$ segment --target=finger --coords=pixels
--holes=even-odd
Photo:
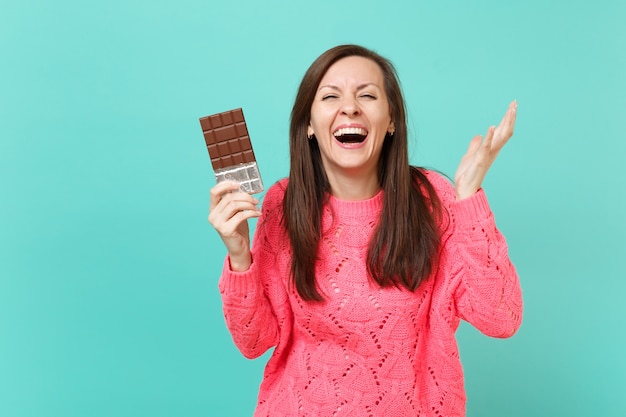
[[[216,227],[228,221],[239,212],[246,211],[257,212],[260,216],[261,210],[257,207],[258,201],[246,193],[234,193],[225,195],[216,206],[211,208],[209,215],[209,221]]]
[[[213,186],[212,191],[214,190],[219,193],[229,192],[233,190],[237,190],[240,189],[240,185],[238,182],[229,180],[224,180],[226,181],[221,181]]]
[[[509,125],[513,122],[514,122],[516,116],[517,110],[517,101],[513,100],[509,105],[498,127]]]
[[[214,186],[210,191],[210,207],[212,208],[216,207],[223,198],[227,195],[240,191],[240,187],[239,183],[232,181],[223,181]]]
[[[495,134],[496,127],[494,126],[490,126],[485,136],[485,138],[482,144],[482,149],[486,151],[487,152],[491,151],[491,148]]]
[[[510,136],[512,136],[514,131],[514,126],[516,121],[517,113],[517,102],[515,99],[514,101],[510,103],[509,110],[509,114],[508,125],[510,133]]]
[[[244,222],[252,218],[256,218],[260,216],[261,212],[250,210],[246,210],[244,211],[239,211],[235,213],[225,222],[219,225],[220,226],[215,228],[222,237],[222,238],[226,238],[234,236],[238,234],[240,225]]]
[[[501,147],[513,135],[517,112],[517,101],[515,100],[510,103],[508,108],[500,123],[496,129],[496,142],[502,142]]]
[[[237,190],[238,191],[229,192],[216,196],[219,198],[218,205],[224,206],[232,202],[240,201],[244,202],[248,202],[256,205],[260,201],[253,196],[245,192]]]
[[[499,129],[503,128],[505,125],[509,124],[509,121],[512,115],[513,111],[516,105],[516,101],[512,101],[509,105],[506,111],[497,127]]]
[[[470,142],[466,155],[474,155],[478,150],[481,144],[482,140],[482,136],[480,135],[476,135]]]
[[[237,229],[241,223],[248,220],[252,218],[257,218],[261,216],[261,211],[255,210],[243,210],[235,213],[228,222],[236,229]]]
[[[494,126],[490,126],[483,140],[475,154],[474,163],[476,167],[487,167],[490,165],[492,158],[492,145],[494,136],[495,128]]]
[[[238,182],[232,181],[223,181],[218,183],[210,189],[211,196],[219,196],[230,192],[237,191],[241,188]]]

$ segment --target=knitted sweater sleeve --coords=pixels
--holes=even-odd
[[[511,336],[520,328],[522,317],[522,294],[517,272],[508,255],[508,248],[504,237],[496,226],[494,217],[487,200],[484,190],[480,190],[471,197],[457,201],[452,184],[440,177],[438,181],[445,185],[435,184],[440,190],[440,196],[448,212],[450,221],[447,230],[444,234],[443,267],[449,293],[452,299],[456,316],[470,323],[485,335],[502,338]]]
[[[223,309],[226,323],[235,344],[245,357],[252,359],[260,356],[268,350],[278,344],[280,331],[280,324],[278,318],[281,309],[285,308],[287,299],[279,295],[281,286],[271,280],[277,280],[273,251],[270,245],[270,236],[276,233],[276,209],[278,204],[275,190],[270,189],[265,197],[262,209],[263,213],[258,222],[252,245],[252,264],[246,272],[234,272],[230,267],[229,257],[226,258],[219,283],[219,288],[222,299]],[[277,298],[286,301],[281,305],[275,305]]]

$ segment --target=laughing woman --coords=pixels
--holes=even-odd
[[[219,285],[227,324],[238,348],[247,358],[255,358],[274,347],[261,384],[255,416],[465,416],[465,394],[462,369],[455,334],[462,318],[488,336],[504,338],[513,335],[522,323],[522,298],[518,278],[481,186],[487,170],[513,133],[517,105],[513,101],[499,125],[474,138],[458,167],[453,185],[437,173],[409,165],[405,105],[393,65],[375,52],[356,45],[342,45],[326,51],[313,63],[303,77],[290,118],[290,176],[269,188],[260,212],[256,198],[239,191],[239,184],[224,182],[212,188],[209,220],[220,235],[228,251]],[[251,248],[246,220],[260,216]]]

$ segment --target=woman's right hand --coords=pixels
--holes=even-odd
[[[259,201],[247,193],[240,191],[240,186],[237,182],[225,181],[214,186],[210,192],[210,210],[208,218],[209,223],[215,228],[223,241],[228,251],[231,269],[238,272],[246,271],[251,265],[250,239],[248,223],[248,219],[261,216],[261,212],[257,206]]]

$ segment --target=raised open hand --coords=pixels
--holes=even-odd
[[[210,196],[210,212],[208,218],[209,222],[218,232],[228,251],[232,271],[244,271],[248,269],[251,263],[249,226],[247,220],[261,215],[261,211],[255,206],[260,202],[250,195],[241,191],[238,183],[225,181],[218,184],[211,189]]]
[[[488,170],[496,158],[499,152],[502,148],[513,135],[517,109],[517,101],[512,101],[500,123],[497,127],[490,126],[484,138],[480,135],[474,137],[471,141],[468,150],[461,160],[454,177],[457,200],[463,199],[472,195],[481,188],[483,181]]]

